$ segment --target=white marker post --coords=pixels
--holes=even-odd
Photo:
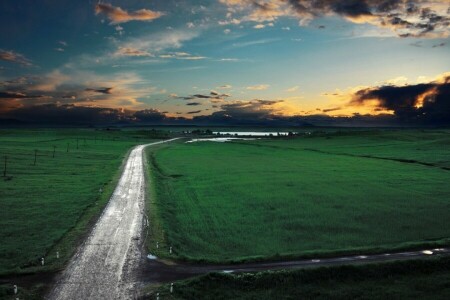
[[[170,247],[169,252],[171,255],[172,253],[172,247]]]
[[[157,293],[156,299],[159,300],[160,300],[159,293]]]
[[[174,284],[172,283],[171,282],[170,288],[170,292],[172,295],[173,291],[173,288]]]
[[[59,259],[59,251],[57,251],[56,254],[56,258]]]
[[[41,261],[41,265],[44,266],[45,262],[44,258],[42,256]]]
[[[159,242],[156,243],[156,248],[159,249]]]
[[[14,290],[14,294],[17,294],[18,290],[17,284],[16,286],[15,284],[13,288]]]

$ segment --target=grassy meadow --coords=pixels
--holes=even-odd
[[[292,139],[267,139],[221,143],[208,142],[186,143],[181,142],[147,150],[150,170],[152,200],[150,204],[153,231],[148,243],[151,252],[159,256],[195,261],[224,262],[301,257],[356,252],[377,252],[428,245],[449,244],[450,228],[447,224],[450,216],[450,130],[397,130],[381,131],[360,131],[317,132]],[[169,255],[167,249],[171,245],[174,253]],[[157,241],[160,245],[158,250],[155,246]]]
[[[183,299],[299,299],[345,300],[350,299],[419,299],[442,300],[450,298],[450,259],[446,257],[417,261],[407,261],[388,263],[351,266],[327,267],[289,271],[263,272],[255,274],[227,274],[221,273],[211,274],[175,283],[173,293],[169,293],[170,285],[150,287],[145,299],[156,299],[156,293],[160,293],[160,298],[172,300]]]
[[[113,131],[86,129],[46,129],[24,130],[0,130],[0,253],[0,275],[18,273],[44,271],[51,271],[61,267],[73,253],[74,248],[81,240],[95,217],[99,215],[113,191],[120,172],[121,165],[131,147],[138,143],[150,142],[155,138],[161,138],[155,132],[126,130],[122,131]],[[4,156],[7,156],[6,176],[4,176]],[[40,257],[45,257],[45,267],[40,266]],[[61,256],[57,260],[56,251]],[[35,164],[35,149],[37,153]]]

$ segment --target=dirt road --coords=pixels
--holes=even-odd
[[[137,291],[137,271],[143,257],[140,251],[141,236],[146,220],[144,216],[145,180],[143,165],[143,151],[145,147],[172,141],[170,140],[137,146],[131,151],[118,184],[110,201],[87,239],[72,259],[68,266],[59,279],[48,297],[50,299],[133,299]]]
[[[403,260],[420,259],[433,256],[437,256],[450,255],[450,248],[431,248],[424,250],[384,253],[380,254],[353,255],[323,258],[293,260],[281,261],[248,263],[227,265],[213,265],[180,263],[167,265],[164,260],[152,259],[147,259],[141,276],[141,280],[148,284],[172,282],[212,272],[239,273],[267,271],[267,270],[298,269],[306,268],[369,263],[377,263]]]

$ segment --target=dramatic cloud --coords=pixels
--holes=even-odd
[[[155,19],[159,18],[165,14],[147,9],[141,9],[133,12],[129,12],[119,7],[115,7],[110,4],[106,3],[100,3],[95,6],[95,13],[96,15],[100,14],[104,14],[111,22],[110,24],[116,24],[123,23],[131,21],[151,21]]]
[[[266,39],[262,39],[250,41],[240,42],[232,44],[233,47],[236,48],[242,48],[251,46],[267,44],[267,43],[271,43],[281,40],[277,38],[268,38]],[[225,60],[223,59],[222,59],[223,61]]]
[[[8,51],[1,49],[0,50],[0,60],[2,60],[14,63],[20,64],[20,65],[29,67],[33,65],[31,61],[21,54],[17,53],[13,51]]]
[[[269,85],[265,84],[261,84],[259,85],[249,86],[245,88],[248,90],[267,90],[269,87]]]
[[[130,47],[119,47],[119,48],[114,55],[121,56],[141,57],[152,57],[153,55],[147,51],[134,48]]]
[[[281,115],[282,113],[277,105],[285,102],[281,100],[270,101],[272,100],[255,100],[251,101],[236,101],[232,103],[221,104],[221,111],[215,112],[210,116],[213,118],[225,119],[230,118],[238,120],[251,120],[255,121],[263,119],[269,119],[277,115]]]
[[[11,92],[5,91],[7,92],[0,92],[0,98],[7,99],[13,99],[30,98],[39,98],[44,96],[35,96],[27,95],[23,93],[17,92]]]
[[[449,26],[450,22],[448,9],[449,5],[448,0],[328,0],[313,1],[307,0],[269,0],[265,1],[247,0],[220,0],[228,9],[227,19],[219,24],[230,24],[230,20],[237,19],[241,22],[249,21],[256,22],[272,22],[281,17],[298,17],[300,25],[306,25],[312,20],[320,17],[337,15],[353,23],[368,23],[380,28],[388,28],[401,37],[428,37],[432,38],[449,36],[450,30]]]
[[[204,99],[214,99],[221,100],[226,98],[231,97],[231,95],[222,93],[219,93],[215,91],[212,91],[208,94],[193,94],[195,95],[181,97],[175,94],[171,95],[169,95],[173,98],[175,98],[185,100]]]
[[[300,86],[296,86],[289,88],[285,91],[290,92],[294,92],[298,91],[299,87]]]
[[[171,52],[173,53],[169,53],[163,54],[159,56],[160,58],[169,59],[188,60],[200,60],[205,59],[208,57],[192,55],[190,53],[182,52]]]
[[[111,87],[107,88],[101,88],[97,89],[91,88],[86,88],[85,91],[92,92],[94,92],[104,94],[112,94],[112,92],[111,92],[113,88]]]
[[[127,118],[125,112],[118,109],[91,107],[76,106],[72,104],[58,105],[60,104],[42,104],[44,105],[39,105],[23,107],[13,110],[6,115],[7,117],[33,123],[56,124],[103,124],[114,123]]]
[[[146,109],[144,110],[138,111],[133,114],[133,117],[136,118],[136,121],[143,122],[158,122],[162,121],[166,119],[166,115],[158,110],[156,109]]]
[[[432,82],[401,86],[389,85],[363,89],[356,92],[351,103],[353,105],[365,105],[366,102],[377,101],[377,106],[381,109],[393,111],[400,120],[408,122],[415,122],[431,124],[450,124],[450,74],[447,73],[437,80]]]
[[[123,72],[115,74],[101,75],[91,72],[82,71],[71,69],[58,69],[40,76],[22,77],[11,80],[0,82],[0,97],[9,103],[3,107],[26,107],[35,105],[50,104],[70,104],[86,106],[121,108],[125,108],[129,110],[139,110],[147,107],[141,100],[155,94],[165,93],[165,91],[149,85],[147,81],[134,73]]]
[[[431,47],[433,48],[437,48],[446,46],[446,43],[445,42],[441,42],[443,43],[436,44]]]
[[[88,124],[97,125],[103,125],[121,123],[145,123],[158,124],[169,119],[164,113],[156,109],[148,109],[136,111],[135,112],[116,108],[104,108],[88,106],[83,106],[72,104],[62,104],[54,103],[52,104],[46,104],[23,107],[17,107],[13,110],[7,111],[2,109],[0,104],[0,118],[10,118],[25,122],[58,125],[70,124],[73,125],[84,125]]]
[[[193,59],[203,59],[206,57],[198,56],[194,56],[190,54],[182,52],[174,52],[164,53],[164,51],[181,48],[184,42],[194,39],[200,34],[196,31],[192,30],[166,30],[147,35],[131,38],[121,41],[113,40],[113,46],[117,46],[117,50],[111,54],[111,57],[129,56],[144,57],[157,56],[161,58]]]
[[[218,61],[225,62],[238,62],[241,60],[237,58],[222,58]]]
[[[338,111],[342,109],[341,107],[333,107],[335,108],[324,109],[320,110],[325,113],[336,111]]]
[[[67,42],[63,41],[59,41],[56,43],[60,46],[56,48],[55,47],[55,51],[62,52],[64,52],[67,46],[68,46]]]

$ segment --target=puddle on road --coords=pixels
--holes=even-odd
[[[149,253],[147,256],[148,259],[151,260],[156,260],[157,258],[157,257]]]

